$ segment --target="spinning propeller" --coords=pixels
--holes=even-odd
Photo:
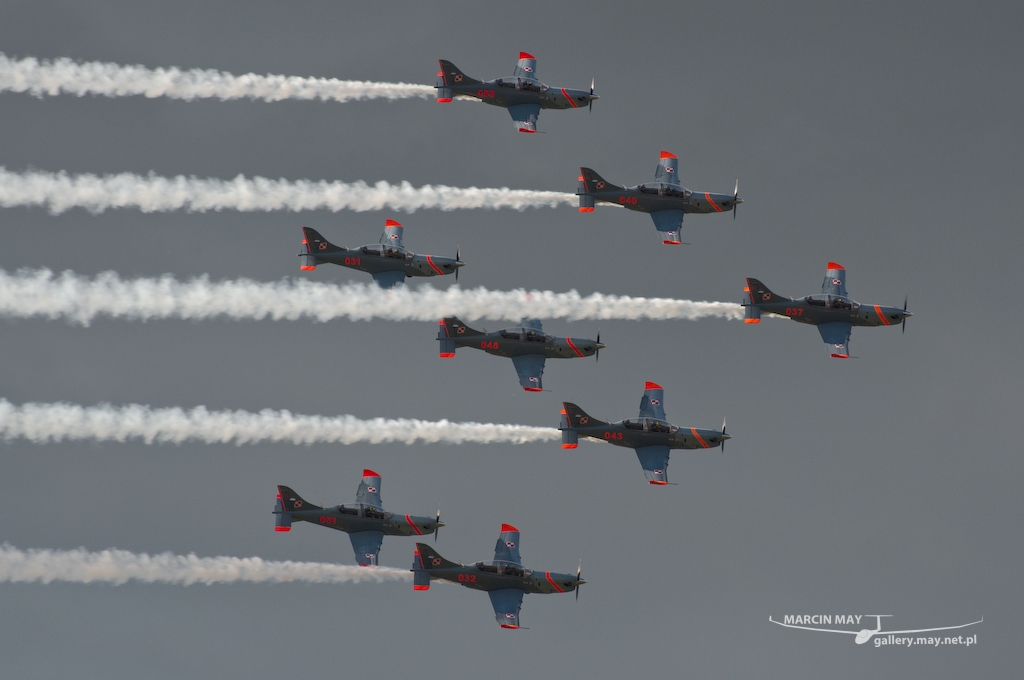
[[[726,418],[723,418],[722,434],[722,438],[720,446],[722,454],[724,450],[725,442],[727,437],[726,432]]]
[[[576,583],[575,594],[576,601],[578,601],[580,586],[586,582],[580,578],[581,570],[582,560],[580,560],[578,567],[576,579]]]
[[[595,79],[593,77],[592,79],[592,83],[590,88],[590,92],[589,111],[592,113],[593,96],[594,94]]]
[[[440,510],[439,507],[436,514],[435,522],[434,539],[436,543],[438,536],[439,528],[442,524],[440,521]]]
[[[738,199],[738,178],[736,181],[734,192],[733,210],[734,216],[734,221],[736,218],[736,214],[738,207],[739,202],[743,202]]]
[[[458,282],[459,275],[459,271],[461,262],[460,255],[460,246],[457,246],[456,261],[457,264],[455,270],[455,278]]]
[[[905,329],[907,314],[907,296],[905,295],[903,310],[904,314],[902,321],[902,333],[905,333]]]

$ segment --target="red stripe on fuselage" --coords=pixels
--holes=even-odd
[[[874,308],[878,316],[885,326],[891,325],[885,317],[881,310],[879,305],[874,305]]]
[[[546,579],[551,586],[559,593],[564,593],[565,591],[557,585],[550,575],[550,572],[545,572]]]
[[[723,212],[722,208],[719,207],[711,198],[709,192],[705,192],[706,199],[713,208],[718,212]]]
[[[425,255],[426,260],[431,268],[439,275],[444,275],[444,272],[440,271],[442,270],[436,266],[433,261],[431,255]]]
[[[410,526],[413,528],[417,535],[423,536],[423,534],[412,520],[411,521],[410,515],[407,514],[405,517]]]
[[[572,98],[567,92],[565,88],[561,88],[562,93],[573,107],[574,108],[578,108],[578,105],[576,105]]]
[[[707,443],[703,440],[697,432],[695,428],[691,428],[691,431],[694,436],[704,448],[710,448]]]
[[[567,337],[566,340],[568,344],[578,357],[585,357],[580,351],[574,344],[571,339],[572,338]]]

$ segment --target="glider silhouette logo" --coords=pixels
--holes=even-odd
[[[875,637],[875,647],[890,645],[917,646],[961,645],[966,646],[977,644],[977,635],[964,637],[940,636],[901,637],[914,633],[925,633],[966,628],[983,622],[983,617],[977,621],[959,625],[900,630],[882,630],[881,618],[888,618],[893,615],[843,615],[816,614],[814,615],[785,615],[782,621],[775,620],[770,616],[769,621],[780,626],[808,631],[855,635],[855,644],[862,645]],[[875,627],[856,630],[845,630],[821,627],[829,625],[838,625],[861,626],[861,619],[875,619]]]

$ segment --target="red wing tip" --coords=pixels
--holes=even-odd
[[[531,392],[541,392],[543,388],[529,387],[522,388],[526,391]]]
[[[536,132],[536,130],[532,130],[524,128],[519,128],[518,131],[522,133],[527,133],[531,134]]]
[[[843,266],[835,262],[827,262],[827,269],[832,270],[846,270]]]
[[[846,359],[850,358],[850,356],[846,354],[842,354],[832,353],[830,356],[833,358],[837,358]]]
[[[414,585],[414,590],[418,591],[422,591],[429,590],[430,586],[428,585]]]
[[[670,245],[681,245],[681,241],[663,240],[663,244]]]
[[[534,59],[536,58],[532,55],[528,53],[520,51],[519,56],[519,60],[526,59]]]
[[[436,99],[437,103],[449,103],[453,101],[452,98],[440,98]]]
[[[516,625],[502,624],[500,624],[500,627],[504,629],[519,629],[520,627]]]
[[[578,447],[578,444],[572,443],[564,443],[560,446],[564,449],[574,449]]]
[[[501,524],[501,532],[520,532],[517,528],[509,524]]]
[[[368,477],[372,477],[379,478],[382,476],[376,472],[369,469],[363,469],[363,476],[364,478]]]
[[[596,209],[593,207],[580,207],[578,212],[584,213],[588,212],[592,212]]]
[[[645,385],[645,391],[648,390],[656,389],[660,390],[663,389],[661,386],[655,383],[648,381],[647,381]]]
[[[668,158],[677,159],[676,155],[664,150],[663,149],[660,153],[660,159],[664,159]]]
[[[315,265],[311,266],[307,265],[301,265],[299,270],[306,271],[311,271],[316,269]]]
[[[386,227],[398,227],[403,226],[398,222],[387,218],[386,223]]]
[[[668,481],[649,480],[649,484],[654,485],[668,485]]]
[[[440,358],[453,358],[457,355],[453,352],[449,353],[441,353],[439,354]]]
[[[747,324],[756,324],[760,323],[761,319],[756,319],[750,318],[752,319],[744,319],[744,323]]]
[[[274,532],[287,532],[291,530],[291,527],[281,526],[275,526],[274,530],[276,531]]]

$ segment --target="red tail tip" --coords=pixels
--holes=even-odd
[[[594,207],[579,207],[579,212],[584,213],[588,212],[592,212],[594,211]]]
[[[430,586],[428,585],[414,585],[414,590],[418,591],[422,591],[429,590]]]
[[[843,266],[835,262],[830,261],[827,265],[827,269],[832,270],[846,270]]]
[[[369,469],[363,469],[363,476],[364,478],[368,477],[372,477],[379,478],[382,476],[376,472]]]
[[[453,101],[452,98],[438,98],[436,101],[439,103],[449,103]]]
[[[311,265],[301,265],[299,270],[306,271],[311,271],[316,269],[315,265],[309,266]]]
[[[443,71],[438,71],[437,76],[439,77],[443,77]]]
[[[291,530],[291,527],[285,526],[275,526],[275,532],[287,532]]]
[[[398,227],[403,226],[398,222],[387,218],[385,227]]]
[[[501,532],[520,532],[517,528],[509,524],[501,524]]]
[[[676,155],[664,150],[663,149],[660,153],[660,159],[664,159],[668,158],[677,159]]]
[[[560,446],[564,449],[574,449],[578,447],[578,444],[574,443],[564,443]]]
[[[744,319],[744,323],[747,324],[756,324],[760,323],[761,319],[747,318],[749,319]]]
[[[520,60],[525,59],[535,59],[535,57],[534,56],[529,54],[530,53],[522,52],[522,50],[519,54],[519,58]]]
[[[439,356],[441,358],[453,358],[457,355],[453,352],[449,352],[451,353],[440,353]]]
[[[655,383],[648,381],[647,381],[645,385],[645,391],[648,390],[656,389],[660,390],[663,389],[661,386]]]

